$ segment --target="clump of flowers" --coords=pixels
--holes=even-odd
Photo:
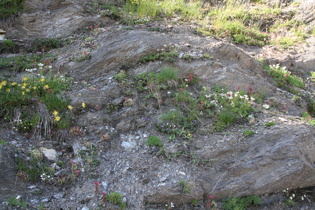
[[[206,208],[209,209],[216,209],[217,205],[215,201],[214,200],[214,196],[210,194],[208,197],[207,203],[206,204]]]

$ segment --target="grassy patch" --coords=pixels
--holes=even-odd
[[[271,127],[276,125],[276,123],[274,122],[269,122],[265,123],[266,128],[267,127]]]
[[[292,75],[290,71],[286,70],[286,68],[284,67],[280,67],[280,65],[273,65],[269,66],[264,66],[265,71],[266,69],[267,74],[271,76],[275,81],[277,86],[284,89],[294,93],[295,92],[293,88],[294,87],[296,87],[304,89],[305,87],[303,80],[299,77],[295,75]]]
[[[48,67],[50,63],[52,63],[54,59],[52,56],[38,52],[39,53],[33,53],[17,56],[0,58],[0,70],[2,69],[6,69],[11,71],[12,72],[19,72],[27,70],[31,72],[33,72],[43,70],[43,68],[40,69],[39,63],[40,65],[45,64],[49,64],[45,67],[49,68]]]
[[[0,1],[0,19],[5,19],[9,17],[17,14],[23,10],[24,6],[24,0],[3,0],[5,1]]]
[[[261,202],[261,198],[258,196],[253,195],[253,196],[244,197],[242,198],[234,197],[223,200],[223,209],[226,210],[244,210],[251,205],[255,205],[256,206],[260,204]]]
[[[123,203],[123,199],[122,201],[123,197],[120,193],[116,192],[114,192],[110,193],[107,197],[107,198],[112,204],[117,205],[122,209],[124,209],[128,206],[127,205],[124,201]]]
[[[186,181],[182,180],[180,181],[178,181],[178,185],[180,186],[181,190],[182,193],[187,194],[191,192],[192,188],[192,184]]]
[[[150,136],[147,141],[146,143],[149,147],[150,146],[162,147],[163,145],[159,137],[155,136]]]
[[[69,80],[59,76],[52,77],[36,76],[34,77],[23,77],[21,81],[16,81],[2,80],[0,84],[0,104],[3,109],[1,109],[0,114],[3,122],[13,122],[20,132],[26,132],[37,131],[41,132],[48,129],[47,123],[60,128],[64,128],[70,126],[72,113],[69,107],[69,100],[62,96],[63,91],[69,88]],[[53,118],[49,117],[53,115]]]
[[[248,137],[253,135],[257,132],[250,130],[246,130],[248,129],[245,130],[241,133],[243,133],[243,136]]]

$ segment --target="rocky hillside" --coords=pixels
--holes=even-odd
[[[214,24],[209,27],[197,21],[187,21],[177,16],[158,18],[139,23],[126,21],[123,16],[125,1],[111,1],[53,0],[39,1],[25,1],[27,9],[13,18],[3,19],[0,26],[6,32],[4,40],[0,41],[0,102],[1,106],[0,159],[0,209],[240,209],[314,209],[315,163],[315,100],[313,92],[315,87],[315,70],[314,5],[306,0],[279,5],[269,0],[269,7],[279,9],[278,16],[258,16],[267,21],[260,24],[270,28],[280,18],[303,22],[304,38],[283,42],[282,34],[288,37],[291,32],[283,30],[268,31],[268,36],[244,29],[251,38],[242,39],[230,29],[223,36]],[[204,1],[203,9],[212,8],[219,2]]]

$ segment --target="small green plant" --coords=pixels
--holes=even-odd
[[[4,146],[8,144],[8,142],[4,141],[6,140],[0,139],[0,145],[4,145]]]
[[[188,181],[180,180],[182,181],[178,181],[178,184],[181,188],[181,192],[185,194],[187,194],[191,192],[192,188],[192,187],[191,183],[187,182]]]
[[[253,195],[254,196],[250,196],[241,198],[236,197],[228,198],[224,200],[223,201],[223,209],[228,210],[245,210],[248,206],[252,205],[251,204],[256,206],[260,204],[261,203],[261,199],[259,196]]]
[[[169,67],[165,67],[157,74],[157,78],[159,82],[164,83],[168,82],[169,81],[176,81],[178,78],[178,70],[175,68]]]
[[[10,197],[8,200],[9,205],[16,207],[26,208],[28,204],[26,200],[21,199],[21,197],[19,196],[15,197]]]
[[[32,47],[33,51],[38,52],[46,51],[44,52],[46,52],[52,49],[63,47],[65,42],[64,40],[55,38],[48,38],[44,39],[35,39],[32,44]]]
[[[291,74],[291,72],[285,69],[287,68],[283,67],[279,67],[281,66],[278,64],[276,65],[264,66],[264,68],[266,71],[268,75],[272,76],[276,83],[279,88],[282,88],[287,90],[291,92],[294,92],[292,85],[293,86],[304,89],[305,87],[303,80],[301,78]]]
[[[9,17],[19,13],[19,12],[23,11],[24,5],[25,0],[6,0],[4,1],[0,1],[0,20],[3,19],[9,18]]]
[[[120,193],[116,192],[111,192],[113,193],[108,194],[107,198],[112,204],[117,205],[122,209],[125,209],[127,205],[126,204],[123,200],[122,201],[123,197]]]
[[[114,78],[119,82],[121,82],[127,78],[127,76],[126,71],[122,70],[120,71],[118,72],[120,73],[115,74]]]
[[[269,122],[265,123],[266,128],[267,127],[271,127],[276,125],[276,123],[274,122]]]
[[[146,143],[149,147],[150,146],[162,147],[163,145],[159,137],[155,136],[150,136],[147,141]]]
[[[163,51],[160,51],[160,50],[156,53],[151,53],[146,56],[142,57],[139,61],[142,63],[145,63],[158,60],[173,62],[176,57],[177,59],[178,55],[178,54],[176,50],[175,49],[171,49],[164,51],[164,48]]]
[[[243,135],[246,137],[247,137],[251,136],[255,134],[255,131],[251,130],[247,130],[247,129],[243,131]]]
[[[302,119],[306,121],[313,126],[315,126],[315,119],[311,117],[309,113],[305,112],[303,113],[302,114]]]
[[[1,120],[5,122],[13,121],[18,130],[22,132],[28,132],[37,131],[40,135],[43,131],[45,136],[49,133],[47,132],[51,125],[52,125],[63,129],[71,125],[72,112],[72,108],[69,104],[69,99],[62,96],[62,92],[68,88],[71,81],[62,76],[49,77],[39,76],[32,77],[23,77],[21,81],[16,81],[2,80],[0,83],[0,103],[1,107],[5,107],[0,111]],[[18,118],[16,115],[18,112]]]
[[[40,68],[39,64],[51,64],[54,59],[52,56],[38,52],[39,53],[34,53],[17,56],[8,57],[0,58],[0,70],[2,69],[9,70],[13,72],[20,72],[26,70],[31,71],[29,72],[39,71],[40,73]],[[47,67],[50,65],[46,65]]]
[[[0,53],[14,53],[15,51],[15,45],[13,41],[9,39],[6,39],[1,42],[0,43]]]
[[[199,201],[197,199],[193,199],[191,202],[191,205],[194,206],[198,205]]]

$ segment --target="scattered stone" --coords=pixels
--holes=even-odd
[[[130,150],[135,148],[137,144],[135,142],[131,142],[123,141],[121,145],[123,147],[127,150]]]
[[[52,149],[49,149],[41,147],[40,150],[47,159],[52,161],[56,161],[58,156],[56,150]]]

